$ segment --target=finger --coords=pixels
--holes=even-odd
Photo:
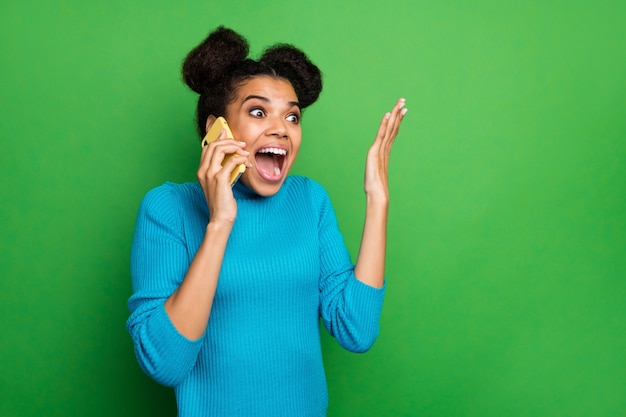
[[[231,137],[227,137],[227,133],[225,129],[221,129],[220,134],[217,139],[218,140],[220,141],[228,139],[234,139]]]
[[[248,162],[248,158],[245,156],[234,154],[223,165],[223,169],[228,171],[229,172],[233,171],[237,166],[242,164],[246,166],[247,168],[250,164]]]
[[[246,143],[233,140],[220,140],[208,146],[212,146],[214,150],[212,151],[215,153],[220,153],[227,154],[238,153],[242,155],[247,155],[250,153],[245,149]]]
[[[200,160],[197,172],[197,178],[202,182],[204,181],[207,170],[210,163],[214,148],[208,145],[204,145],[201,152]]]
[[[209,172],[216,173],[221,170],[223,166],[230,162],[234,157],[243,158],[244,162],[240,162],[244,164],[251,152],[243,149],[244,143],[230,140],[229,141],[225,141],[220,144],[216,144],[209,166]],[[227,155],[234,155],[225,164],[224,161]]]
[[[215,175],[221,168],[226,155],[231,154],[237,155],[246,158],[249,156],[249,152],[244,149],[245,143],[232,140],[217,140],[205,146],[202,151],[201,160],[198,170],[198,178],[206,178],[210,175]]]
[[[406,113],[406,108],[404,108],[406,100],[400,97],[390,112],[388,112],[384,115],[373,143],[381,147],[388,149],[395,139],[402,119]]]
[[[392,111],[390,116],[390,120],[387,126],[386,139],[384,143],[386,148],[390,148],[394,142],[396,138],[401,124],[404,117],[407,112],[407,108],[405,108],[405,99],[400,99]]]
[[[397,114],[395,119],[393,125],[388,133],[387,138],[387,142],[390,146],[394,143],[399,131],[403,118],[406,113],[406,109],[402,109],[402,111]]]
[[[405,98],[400,98],[396,103],[390,112],[386,113],[379,129],[379,133],[381,136],[385,136],[393,130],[394,126],[397,122],[398,115],[402,113],[402,110],[405,104]],[[384,130],[382,128],[384,124]]]
[[[206,150],[206,157],[213,158],[220,154],[228,154],[235,153],[248,156],[249,152],[245,149],[246,143],[233,140],[225,140],[219,139],[205,146]],[[204,157],[204,151],[203,154]]]
[[[391,113],[387,112],[383,117],[379,126],[379,128],[375,138],[375,142],[379,142],[383,140],[386,134],[389,122],[390,116],[391,118]]]
[[[211,142],[216,142],[214,141],[226,139],[226,131],[225,129],[221,129],[219,134],[218,137],[212,140],[206,139],[206,136],[202,141],[202,147],[208,146]]]
[[[218,183],[226,181],[230,183],[230,178],[232,171],[234,171],[238,165],[243,164],[248,166],[247,157],[239,155],[234,155],[222,166],[220,166],[220,170],[214,175]]]
[[[392,135],[394,131],[398,132],[397,131],[398,126],[401,119],[406,101],[404,98],[400,98],[396,103],[393,108],[390,114],[389,122],[387,126],[387,136]]]

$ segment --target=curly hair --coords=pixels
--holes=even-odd
[[[249,49],[248,43],[242,36],[230,29],[220,26],[208,35],[206,39],[188,53],[182,65],[182,77],[189,88],[199,94],[196,112],[197,131],[201,138],[206,134],[206,121],[209,115],[223,116],[227,105],[235,98],[239,86],[254,77],[263,75],[288,80],[294,89],[302,109],[308,107],[318,99],[322,89],[322,74],[318,67],[310,61],[304,52],[290,44],[276,44],[266,49],[258,61],[248,57]]]

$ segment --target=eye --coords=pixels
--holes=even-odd
[[[265,116],[265,113],[263,109],[259,108],[254,108],[249,111],[249,114],[255,117],[260,118]]]
[[[287,114],[286,120],[290,122],[295,124],[299,123],[300,119],[300,115],[298,114],[292,113],[288,115]]]

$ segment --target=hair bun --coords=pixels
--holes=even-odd
[[[247,41],[233,30],[220,26],[215,31],[211,32],[205,40],[188,53],[183,63],[182,72],[184,82],[195,92],[201,94],[207,91],[216,82],[221,79],[228,70],[237,64],[242,62],[247,58],[249,51],[249,46]]]
[[[287,44],[278,44],[266,49],[258,61],[248,58],[249,48],[248,42],[239,34],[223,26],[219,26],[204,39],[201,43],[188,53],[182,65],[182,78],[189,88],[199,94],[196,110],[196,124],[198,133],[201,139],[206,133],[206,121],[209,116],[225,116],[228,104],[234,100],[239,87],[249,79],[260,76],[284,78],[292,85],[302,109],[308,107],[318,99],[322,89],[322,74],[318,67],[310,61],[304,52],[294,46]]]
[[[310,105],[316,101],[320,94],[322,89],[322,74],[318,67],[312,63],[304,52],[292,45],[286,44],[277,44],[265,50],[260,59],[260,62],[274,69],[279,76],[290,80],[298,97],[301,107],[304,108]]]

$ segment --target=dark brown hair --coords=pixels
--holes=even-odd
[[[234,99],[238,87],[251,78],[263,75],[284,79],[290,82],[294,89],[302,110],[315,102],[322,90],[322,75],[319,69],[300,49],[288,44],[276,44],[266,49],[258,61],[248,57],[249,49],[248,43],[242,36],[230,29],[220,26],[188,54],[183,63],[182,74],[184,82],[199,95],[196,113],[197,131],[201,138],[206,134],[206,121],[209,115],[224,116],[226,106]]]

